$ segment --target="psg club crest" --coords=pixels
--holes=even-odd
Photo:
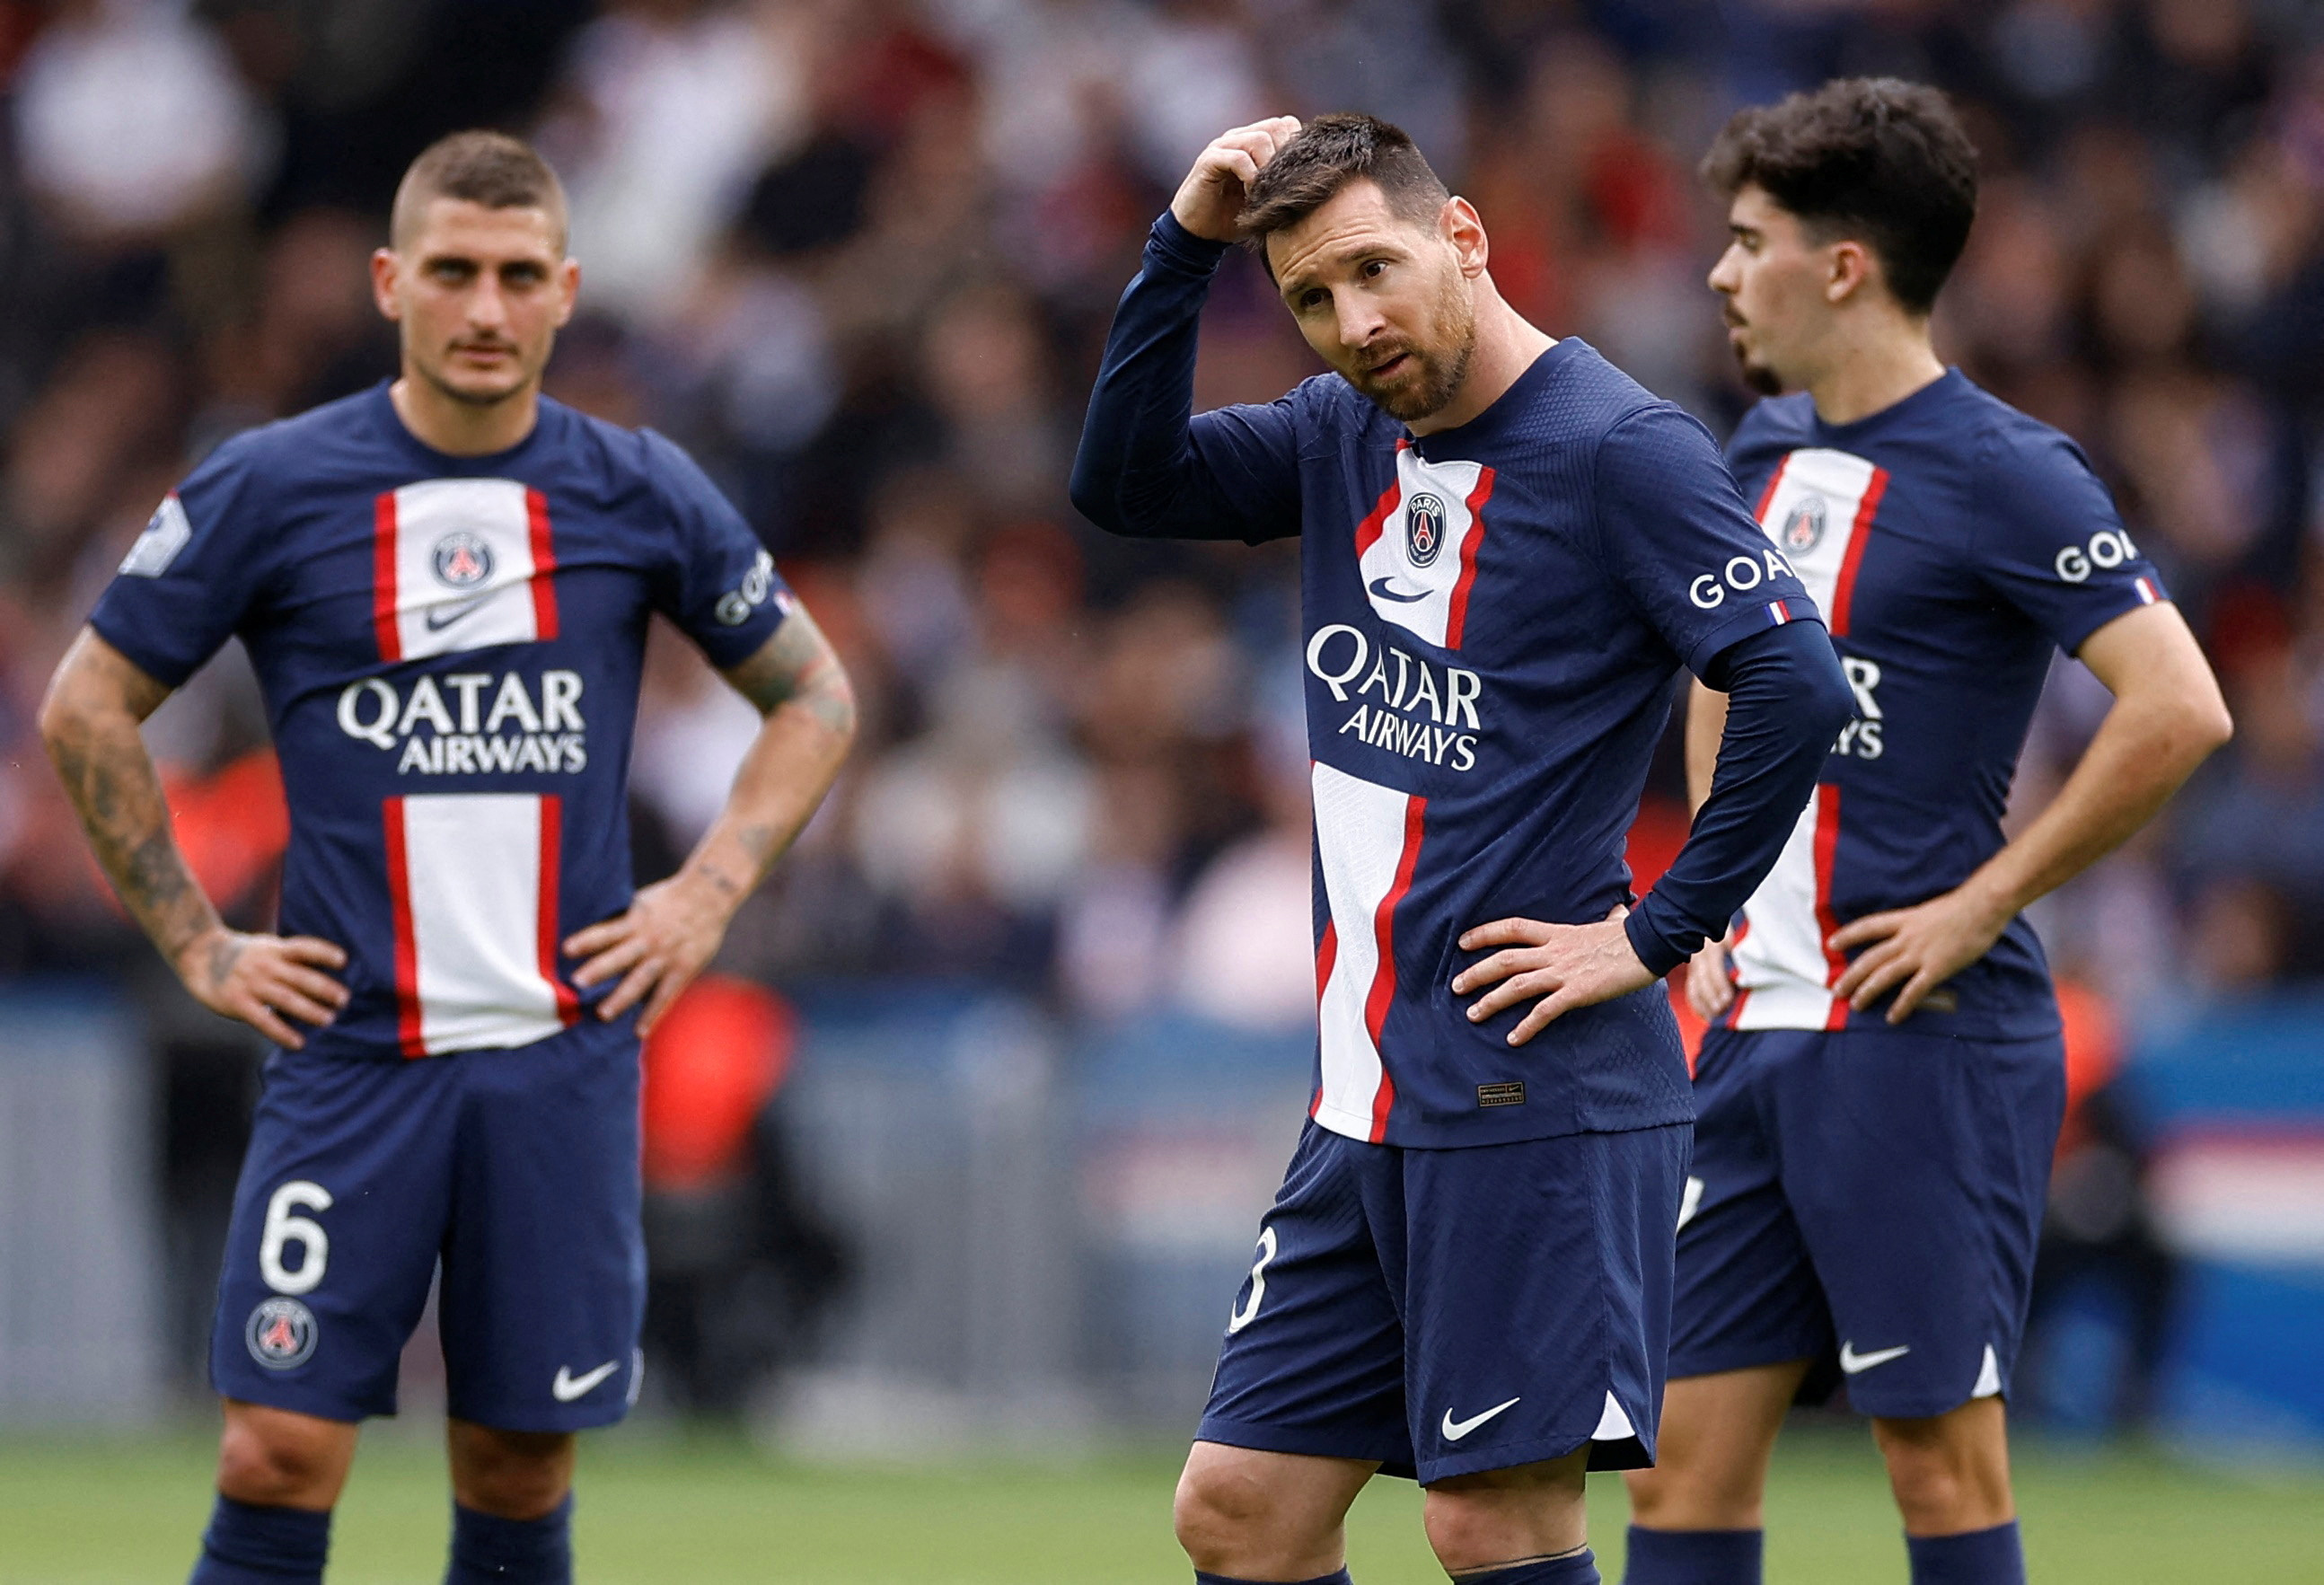
[[[1446,510],[1442,499],[1430,493],[1416,493],[1407,501],[1405,518],[1406,556],[1413,567],[1420,570],[1432,565],[1440,554],[1445,537]]]
[[[494,561],[490,545],[479,536],[464,530],[456,530],[443,537],[432,551],[432,570],[438,582],[455,590],[472,589],[490,577]]]
[[[317,1343],[318,1327],[316,1318],[307,1305],[296,1298],[274,1295],[260,1303],[252,1313],[245,1326],[245,1341],[249,1352],[262,1367],[284,1371],[303,1364],[312,1356]]]
[[[1803,498],[1794,509],[1787,518],[1780,536],[1781,544],[1789,551],[1799,555],[1812,550],[1824,536],[1827,521],[1827,505],[1821,495],[1811,494]]]

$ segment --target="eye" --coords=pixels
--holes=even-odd
[[[1372,260],[1365,263],[1362,268],[1363,277],[1368,280],[1375,280],[1384,274],[1388,267],[1386,262],[1381,260]]]
[[[1328,300],[1328,293],[1319,289],[1312,288],[1299,294],[1298,306],[1302,311],[1312,310]]]

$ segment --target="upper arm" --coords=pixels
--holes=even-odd
[[[111,651],[127,659],[145,677],[171,687],[180,686],[234,634],[256,598],[269,562],[267,529],[257,499],[251,443],[241,438],[221,446],[163,501],[90,613],[89,623]]]
[[[84,625],[56,668],[42,705],[41,721],[43,733],[50,735],[61,729],[67,718],[95,713],[121,713],[142,723],[174,690],[147,672],[91,627]]]
[[[1268,404],[1237,404],[1194,416],[1189,429],[1193,449],[1210,476],[1216,510],[1234,525],[1234,537],[1254,543],[1297,535],[1302,525],[1296,392]]]
[[[853,732],[854,706],[852,688],[837,656],[805,606],[794,602],[788,616],[756,652],[723,672],[727,681],[764,714],[792,702],[801,704],[829,729],[845,735]]]
[[[1987,587],[2040,627],[2064,652],[2079,653],[2096,631],[2122,615],[2168,600],[2158,572],[2139,551],[2124,528],[2110,494],[2071,440],[2053,431],[1995,436],[1987,444],[1978,474],[1980,498],[1972,512],[1975,571]]]
[[[648,475],[669,531],[668,557],[656,585],[655,604],[722,670],[736,667],[754,655],[782,625],[797,602],[776,571],[772,558],[741,516],[697,465],[672,442],[650,430],[641,433]]]
[[[2215,676],[2198,642],[2174,604],[2158,604],[2134,608],[2106,622],[2084,640],[2076,655],[2118,699],[2154,702],[2215,721],[2222,739],[2228,729],[2228,714]]]
[[[1599,531],[1607,569],[1636,607],[1698,678],[1714,680],[1719,653],[1750,634],[1794,620],[1821,621],[1821,616],[1790,565],[1753,520],[1709,431],[1680,410],[1664,403],[1632,414],[1610,429],[1599,446],[1593,480]]]

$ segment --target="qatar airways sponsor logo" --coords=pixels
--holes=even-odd
[[[584,689],[582,677],[571,670],[550,669],[540,675],[537,692],[519,673],[466,672],[419,677],[405,693],[383,677],[367,678],[344,689],[337,705],[337,723],[346,735],[398,755],[398,774],[433,775],[520,772],[576,773],[586,768],[586,724],[579,707]]]
[[[1689,598],[1699,609],[1714,610],[1727,602],[1730,593],[1745,595],[1780,576],[1798,577],[1797,572],[1782,553],[1771,547],[1757,555],[1739,554],[1729,559],[1718,571],[1699,574],[1688,583]]]
[[[1385,641],[1377,645],[1356,627],[1335,623],[1318,629],[1305,650],[1307,667],[1339,703],[1354,706],[1336,732],[1388,751],[1464,772],[1475,767],[1478,740],[1484,730],[1477,709],[1483,685],[1478,672],[1434,664]]]
[[[1858,657],[1842,657],[1841,667],[1858,704],[1858,716],[1842,729],[1831,750],[1837,755],[1868,760],[1880,759],[1884,751],[1884,714],[1877,695],[1882,670],[1875,661]]]

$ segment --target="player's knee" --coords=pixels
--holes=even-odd
[[[1447,1571],[1465,1571],[1503,1564],[1520,1558],[1564,1553],[1583,1543],[1583,1458],[1575,1457],[1449,1478],[1429,1486],[1424,1502],[1424,1526],[1432,1549]]]
[[[327,1504],[335,1494],[339,1472],[338,1450],[331,1435],[280,1420],[261,1424],[239,1417],[230,1419],[221,1437],[217,1477],[218,1490],[235,1500],[260,1507],[314,1507]]]
[[[574,1440],[570,1434],[503,1432],[464,1424],[454,1431],[453,1474],[456,1499],[465,1507],[496,1517],[529,1521],[547,1515],[563,1501],[571,1483]]]
[[[1925,1420],[1878,1422],[1878,1437],[1896,1503],[1909,1530],[1917,1534],[1943,1534],[1982,1528],[2006,1522],[2013,1510],[2005,1453],[1946,1424],[1950,1416]]]
[[[1231,1471],[1190,1463],[1180,1479],[1174,1499],[1173,1519],[1176,1540],[1198,1570],[1216,1571],[1213,1565],[1240,1550],[1240,1544],[1265,1527],[1270,1507],[1258,1484],[1236,1478]]]

